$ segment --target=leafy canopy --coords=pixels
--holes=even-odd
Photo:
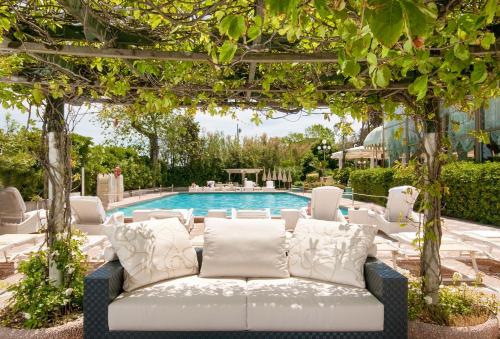
[[[498,25],[497,0],[459,1],[362,0],[308,1],[288,0],[189,1],[69,0],[7,0],[0,7],[0,29],[8,51],[17,53],[0,57],[0,74],[3,78],[22,75],[29,87],[4,81],[0,86],[0,96],[4,105],[16,105],[28,94],[32,103],[39,105],[48,93],[55,97],[65,96],[71,101],[99,100],[114,104],[119,103],[132,104],[147,110],[167,111],[182,107],[193,113],[198,109],[204,109],[214,114],[225,114],[233,107],[251,107],[262,111],[265,119],[279,111],[289,114],[322,106],[330,108],[327,114],[351,115],[357,118],[365,118],[369,106],[379,106],[390,100],[410,103],[432,97],[442,98],[448,103],[463,103],[472,97],[471,107],[479,106],[486,98],[497,94],[498,69],[495,30]],[[43,43],[51,49],[73,46],[97,48],[88,58],[65,53],[58,55],[22,53],[22,43]],[[102,55],[102,48],[178,53],[175,57],[183,56],[182,61],[158,58],[124,59]],[[311,62],[304,62],[303,55],[317,57]],[[314,62],[327,56],[329,62]],[[261,118],[257,113],[254,121],[258,124]]]

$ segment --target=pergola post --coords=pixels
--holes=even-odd
[[[48,245],[50,248],[57,238],[56,235],[69,229],[70,219],[70,214],[69,197],[71,190],[70,140],[68,135],[64,112],[64,99],[56,99],[49,96],[46,100],[46,105],[44,118],[45,126],[46,150],[44,162],[45,171],[48,179],[48,196],[50,202],[47,221]],[[62,279],[62,274],[51,262],[49,265],[49,277],[56,285],[61,283]]]

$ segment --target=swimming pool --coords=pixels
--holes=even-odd
[[[229,215],[231,208],[242,209],[249,209],[270,208],[273,215],[279,215],[282,208],[301,208],[307,206],[309,198],[287,193],[179,193],[179,194],[167,196],[153,200],[136,203],[129,206],[113,209],[107,213],[111,213],[119,211],[124,212],[125,216],[131,217],[133,210],[140,209],[153,209],[194,208],[194,216],[205,216],[209,209],[227,209]]]

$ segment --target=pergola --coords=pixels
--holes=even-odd
[[[256,182],[257,183],[258,183],[258,179],[259,173],[263,170],[261,169],[249,168],[246,168],[242,169],[225,169],[225,170],[228,174],[228,180],[230,183],[231,179],[231,174],[240,174],[242,177],[242,182],[244,181],[246,174],[255,174]]]

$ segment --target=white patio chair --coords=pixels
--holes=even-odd
[[[307,215],[307,208],[303,208],[301,211],[302,217],[330,221],[347,222],[339,208],[341,198],[344,190],[334,186],[324,186],[316,188],[312,189],[311,204],[311,215]]]
[[[102,227],[106,227],[106,225],[117,223],[124,223],[124,214],[121,212],[116,212],[111,216],[107,217],[101,201],[98,197],[92,196],[71,196],[70,200],[72,215],[73,226],[76,228],[89,235],[103,235]]]
[[[388,235],[395,233],[417,230],[418,214],[413,212],[413,206],[420,192],[415,187],[409,186],[399,186],[390,189],[386,208],[383,214],[376,211],[365,209],[349,209],[348,214],[349,222],[357,224],[366,224],[375,225],[383,232]]]
[[[133,222],[142,221],[146,221],[152,219],[161,219],[172,218],[177,217],[181,223],[185,226],[189,233],[194,225],[194,218],[193,211],[192,207],[191,209],[153,209],[133,210]]]
[[[42,226],[46,224],[46,215],[45,210],[38,210],[26,212],[26,205],[19,191],[14,187],[10,187],[0,190],[0,234],[25,234],[38,232]]]
[[[271,219],[271,215],[270,210],[269,208],[259,209],[247,209],[237,210],[233,208],[232,210],[231,217],[233,219]]]

